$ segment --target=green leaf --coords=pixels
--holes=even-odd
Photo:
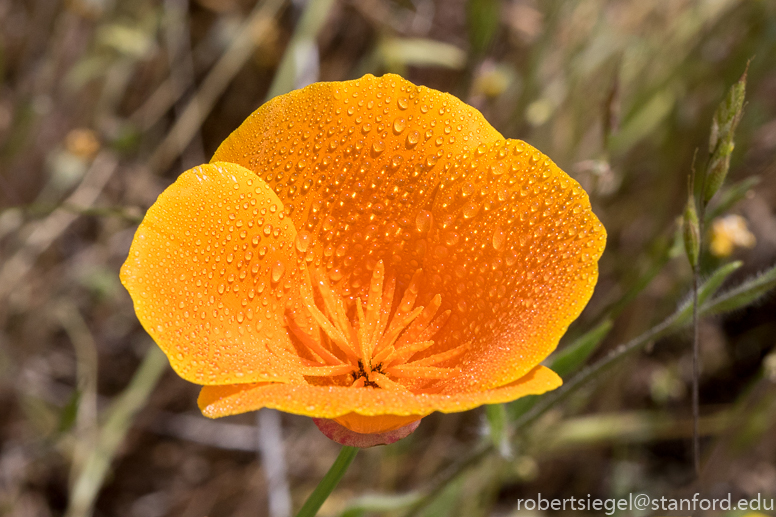
[[[59,422],[57,430],[58,433],[64,433],[70,430],[74,425],[78,411],[78,408],[81,397],[81,392],[76,389],[73,392],[65,406],[61,409]]]
[[[469,33],[469,38],[472,48],[476,54],[481,54],[486,51],[496,34],[499,27],[501,5],[499,0],[469,0],[467,7],[467,18]]]
[[[698,304],[700,308],[706,300],[713,296],[729,276],[744,264],[740,261],[735,261],[722,266],[716,270],[700,287],[698,291]],[[677,317],[677,324],[682,324],[690,319],[692,315],[692,300],[689,299],[681,305]]]
[[[572,373],[582,366],[610,331],[613,325],[612,321],[607,319],[602,322],[550,357],[547,362],[549,367],[563,378]]]
[[[712,300],[705,305],[701,306],[704,314],[716,314],[736,310],[748,305],[754,302],[772,289],[776,288],[776,265],[770,269],[760,274],[729,291]]]

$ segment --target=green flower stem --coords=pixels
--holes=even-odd
[[[334,489],[338,484],[359,451],[358,447],[343,446],[337,458],[329,470],[309,497],[295,517],[314,517],[320,508]]]

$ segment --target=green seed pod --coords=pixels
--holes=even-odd
[[[684,214],[683,227],[683,238],[686,253],[691,266],[695,268],[698,262],[700,237],[699,222],[697,213],[695,200],[691,190],[688,196],[688,199]]]
[[[725,98],[718,107],[713,117],[709,142],[710,148],[710,156],[706,176],[705,188],[702,194],[704,204],[709,202],[723,184],[729,169],[730,157],[734,147],[734,134],[741,117],[744,104],[747,73],[746,70],[741,78],[729,90]]]

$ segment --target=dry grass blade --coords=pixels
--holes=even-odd
[[[0,300],[6,298],[24,280],[26,276],[35,266],[36,259],[44,251],[80,216],[62,208],[58,208],[41,221],[31,222],[32,229],[23,246],[9,259],[2,266],[0,270]],[[92,206],[115,171],[118,165],[118,158],[111,151],[103,151],[95,157],[94,161],[77,188],[64,202],[64,204],[87,208]]]
[[[283,5],[285,0],[265,0],[257,3],[249,17],[244,23],[226,51],[204,79],[198,90],[166,136],[148,159],[148,166],[152,171],[161,172],[167,169],[181,154],[197,132],[219,98],[250,56],[260,38],[264,36]]]
[[[72,487],[66,517],[87,517],[91,515],[94,503],[114,458],[133,422],[135,416],[145,405],[147,399],[167,365],[167,359],[157,346],[151,345],[128,387],[124,391],[112,404],[108,410],[104,422],[100,427],[99,435]]]

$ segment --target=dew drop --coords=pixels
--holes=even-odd
[[[297,235],[295,242],[296,249],[301,253],[306,252],[308,248],[312,238],[312,236],[309,232],[305,231],[300,231]]]
[[[416,222],[415,220],[417,230],[421,233],[427,233],[430,229],[433,222],[433,216],[430,211],[426,210],[421,210],[416,217]]]
[[[505,260],[508,267],[509,266],[513,266],[517,261],[518,256],[516,252],[512,249],[506,256]]]
[[[394,121],[393,125],[393,129],[394,133],[398,135],[399,134],[405,130],[406,126],[406,120],[403,118],[398,118]]]
[[[285,265],[280,261],[276,261],[273,265],[271,269],[271,273],[272,281],[276,283],[280,281],[285,271]]]
[[[437,259],[442,260],[448,257],[449,251],[445,246],[439,245],[434,250],[434,257]]]
[[[411,148],[415,146],[419,141],[420,137],[420,135],[418,131],[411,131],[407,136],[407,148]]]
[[[493,233],[492,238],[492,245],[495,250],[499,251],[503,251],[506,241],[506,235],[504,231],[500,226],[496,226]]]
[[[463,208],[462,212],[465,219],[470,219],[474,217],[479,211],[480,205],[472,201],[466,204]]]
[[[460,238],[458,233],[457,233],[453,231],[450,231],[445,233],[444,238],[444,242],[449,246],[454,246],[458,243]]]
[[[380,141],[375,141],[372,146],[373,152],[376,154],[380,154],[385,150],[385,146],[384,142]]]
[[[506,172],[506,168],[503,163],[499,162],[492,165],[491,164],[490,170],[491,174],[498,177],[502,175]]]

